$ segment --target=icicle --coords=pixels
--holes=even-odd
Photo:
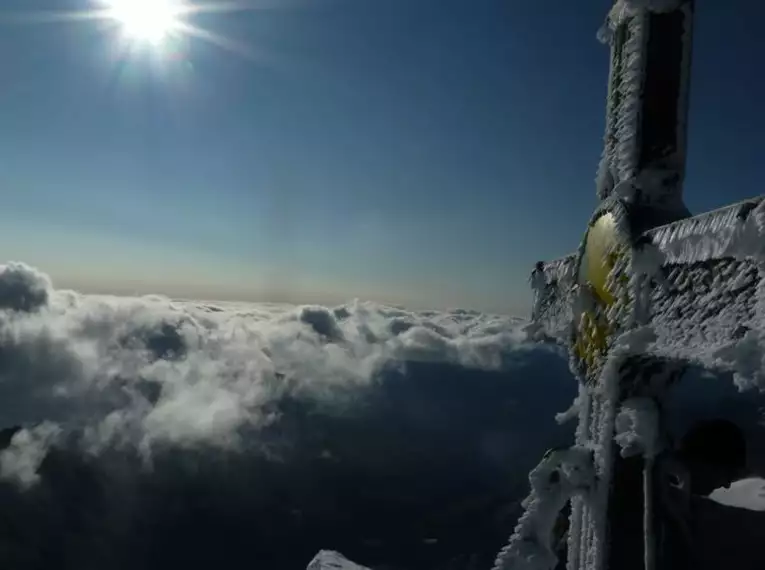
[[[656,559],[653,502],[653,479],[654,455],[646,456],[643,472],[643,486],[644,508],[643,529],[644,527],[644,570],[654,570]]]
[[[585,529],[588,527],[583,523],[585,501],[582,495],[574,496],[571,502],[572,508],[570,519],[569,541],[569,555],[567,563],[568,570],[576,570],[580,568],[587,542]],[[590,392],[587,386],[580,382],[578,394],[579,406],[579,420],[575,434],[575,442],[578,447],[583,449],[588,447],[590,425],[592,418],[591,410],[592,400]]]
[[[644,508],[643,526],[644,530],[644,570],[653,570],[655,561],[655,540],[653,526],[653,471],[654,459],[658,451],[659,433],[659,412],[653,399],[647,398],[632,398],[623,402],[619,413],[616,419],[616,434],[614,438],[616,442],[621,448],[621,455],[625,457],[642,454],[645,460],[643,471],[643,486]]]

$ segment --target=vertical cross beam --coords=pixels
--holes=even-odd
[[[606,130],[602,157],[599,169],[597,195],[604,201],[621,185],[627,184],[638,191],[635,200],[643,210],[635,217],[640,231],[688,216],[682,197],[687,141],[687,119],[692,40],[693,0],[679,0],[673,2],[661,1],[661,9],[636,8],[648,2],[616,1],[599,36],[611,46],[611,62],[607,102]]]
[[[577,445],[597,449],[595,459],[599,482],[589,501],[575,498],[571,519],[583,534],[570,543],[569,554],[572,568],[636,570],[655,567],[655,554],[646,539],[649,523],[644,511],[653,499],[644,495],[644,483],[652,478],[652,464],[642,457],[622,458],[613,439],[615,418],[621,402],[632,396],[654,396],[662,390],[655,384],[668,382],[677,376],[682,367],[638,354],[614,356],[617,337],[649,319],[648,307],[640,307],[641,291],[654,276],[639,276],[638,249],[646,245],[645,230],[689,217],[682,195],[685,167],[692,32],[693,0],[648,3],[617,0],[608,17],[601,38],[607,39],[612,51],[604,148],[597,181],[600,200],[577,256],[578,306],[572,312],[572,367],[585,384]]]

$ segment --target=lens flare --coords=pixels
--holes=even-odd
[[[162,43],[167,37],[179,24],[180,7],[176,1],[172,0],[106,0],[107,16],[118,23],[127,37],[137,41],[145,42],[156,45]]]

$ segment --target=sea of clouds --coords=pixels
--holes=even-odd
[[[55,288],[46,274],[19,262],[0,266],[0,429],[0,566],[18,568],[165,567],[170,563],[194,568],[224,561],[258,561],[258,568],[303,568],[320,548],[336,548],[383,568],[435,568],[485,566],[512,529],[527,485],[526,474],[547,447],[567,443],[572,426],[558,427],[552,418],[572,401],[575,386],[558,349],[528,341],[523,319],[467,311],[419,312],[359,301],[336,307],[192,302],[153,296],[131,298],[85,295]]]
[[[483,371],[499,371],[517,368],[526,352],[550,349],[527,342],[522,320],[467,311],[418,313],[370,303],[356,303],[338,307],[229,304],[175,301],[159,296],[132,298],[81,295],[72,291],[56,291],[46,275],[23,264],[0,265],[0,417],[6,425],[21,425],[24,429],[13,437],[12,449],[2,457],[0,475],[26,486],[35,482],[34,459],[41,456],[40,450],[69,435],[77,435],[80,444],[92,454],[111,448],[134,447],[150,462],[153,450],[169,445],[183,447],[205,445],[234,450],[244,445],[242,437],[279,421],[280,412],[276,404],[289,398],[310,401],[328,412],[353,407],[390,372],[406,373],[406,366],[418,363],[436,363]]]

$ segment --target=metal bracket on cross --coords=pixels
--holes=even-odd
[[[573,497],[568,552],[568,570],[653,570],[658,558],[651,540],[651,459],[641,455],[627,459],[618,452],[616,418],[624,401],[660,401],[667,387],[691,364],[732,372],[740,386],[764,386],[763,361],[751,355],[765,343],[765,216],[765,198],[761,197],[692,217],[683,202],[687,120],[694,0],[617,0],[598,36],[611,50],[604,149],[597,177],[597,194],[600,200],[577,252],[552,262],[539,262],[531,275],[535,296],[532,318],[538,331],[568,348],[571,368],[579,380],[577,447],[593,450],[597,485],[590,493]],[[547,561],[533,568],[553,568]]]

